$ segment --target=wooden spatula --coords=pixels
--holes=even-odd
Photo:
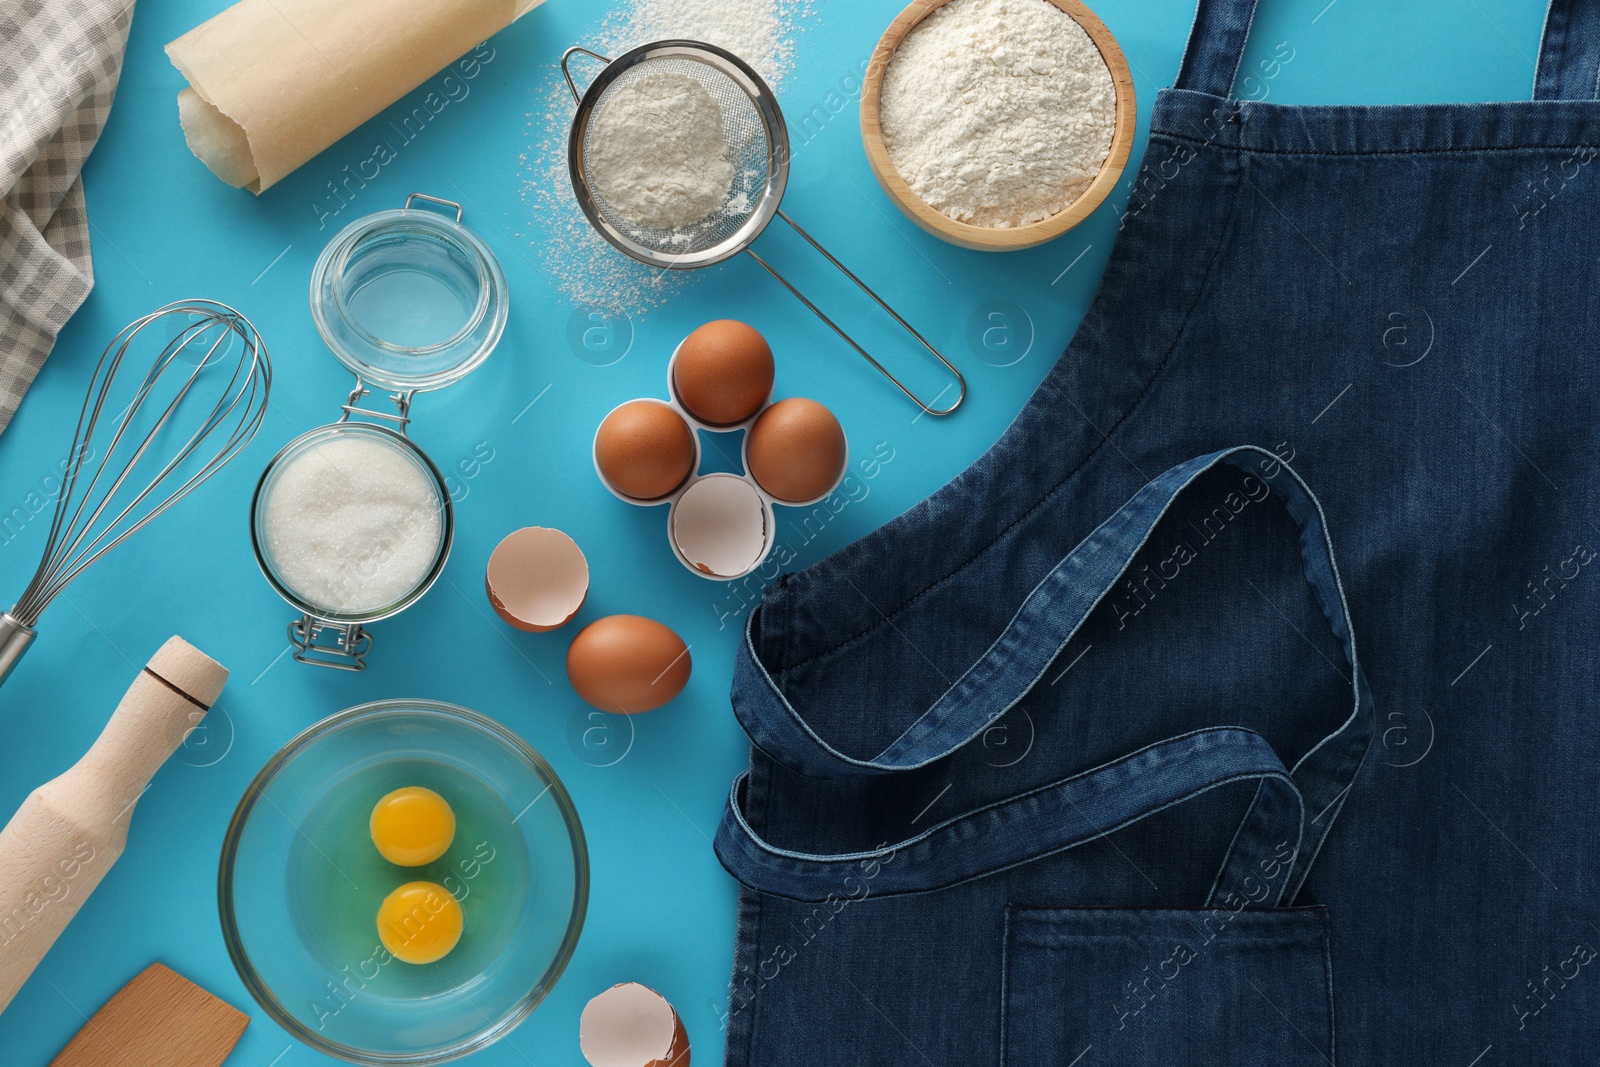
[[[248,1016],[159,963],[148,967],[107,1001],[51,1063],[50,1067],[219,1067],[234,1049],[248,1022]]]

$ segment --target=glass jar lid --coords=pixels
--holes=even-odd
[[[413,193],[404,206],[359,218],[337,234],[320,255],[310,277],[310,307],[319,332],[337,359],[362,379],[398,391],[433,390],[457,381],[486,359],[503,333],[508,311],[507,284],[496,257],[476,234],[462,225],[460,204]],[[424,200],[454,209],[454,217],[411,207],[414,200]]]

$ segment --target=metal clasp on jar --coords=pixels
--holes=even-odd
[[[329,622],[308,614],[288,624],[288,634],[291,645],[295,650],[293,657],[298,662],[335,669],[359,672],[366,668],[365,658],[375,644],[374,636],[365,630],[361,624],[345,624]]]

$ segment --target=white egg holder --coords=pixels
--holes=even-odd
[[[647,397],[626,401],[608,412],[606,418],[623,406],[641,401],[663,405],[684,420],[691,432],[692,458],[689,475],[670,493],[646,500],[625,494],[609,482],[601,468],[597,452],[598,430],[590,454],[600,483],[619,500],[638,507],[669,506],[666,536],[675,558],[692,573],[711,581],[733,581],[752,573],[768,559],[777,542],[776,507],[811,507],[828,498],[842,481],[849,466],[849,445],[846,437],[844,458],[839,475],[825,491],[803,502],[780,499],[765,490],[748,471],[749,429],[774,402],[770,396],[751,416],[732,424],[713,424],[696,417],[682,401],[675,384],[675,370],[682,342],[678,343],[667,365],[668,400]],[[759,504],[762,521],[759,539],[736,537],[730,543],[738,558],[753,554],[751,562],[731,573],[720,573],[697,565],[681,546],[677,528],[684,515],[683,499],[698,486],[718,480],[737,482],[748,488],[752,500]],[[700,432],[728,433],[746,431],[740,455],[741,473],[721,472],[699,473],[703,453]],[[688,502],[693,509],[704,494],[704,489]]]

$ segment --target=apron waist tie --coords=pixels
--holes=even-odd
[[[940,888],[1084,843],[1230,781],[1257,780],[1257,791],[1212,887],[1212,902],[1227,894],[1257,896],[1244,880],[1270,868],[1288,849],[1283,878],[1270,903],[1293,901],[1343,803],[1374,732],[1371,699],[1359,660],[1322,507],[1300,476],[1271,453],[1252,445],[1199,456],[1158,476],[1071,550],[1028,595],[1003,633],[954,684],[879,755],[865,760],[840,752],[818,735],[785,695],[754,651],[754,613],[736,654],[733,699],[735,713],[756,747],[801,774],[822,777],[892,774],[927,766],[973,740],[1031,691],[1103,598],[1114,588],[1174,501],[1201,475],[1223,463],[1247,470],[1265,459],[1281,469],[1267,484],[1298,524],[1304,574],[1331,629],[1342,645],[1351,687],[1351,711],[1343,723],[1288,769],[1258,733],[1223,726],[1180,735],[1088,771],[954,818],[906,841],[871,852],[820,855],[786,852],[761,839],[744,815],[745,775],[735,782],[715,843],[720,860],[741,883],[764,892],[808,900],[835,894],[850,865],[877,864],[874,893],[923,891]],[[914,856],[937,862],[898,862]]]
[[[1204,729],[1154,744],[1104,765],[947,820],[910,839],[868,851],[821,855],[784,851],[761,839],[744,817],[745,774],[736,780],[714,845],[722,861],[746,886],[774,895],[812,902],[851,895],[853,883],[868,884],[874,898],[941,889],[1102,838],[1143,818],[1227,784],[1253,780],[1259,783],[1255,798],[1212,889],[1207,907],[1236,906],[1241,901],[1265,907],[1282,903],[1295,850],[1302,837],[1305,809],[1300,793],[1273,750],[1259,734],[1239,727]]]

